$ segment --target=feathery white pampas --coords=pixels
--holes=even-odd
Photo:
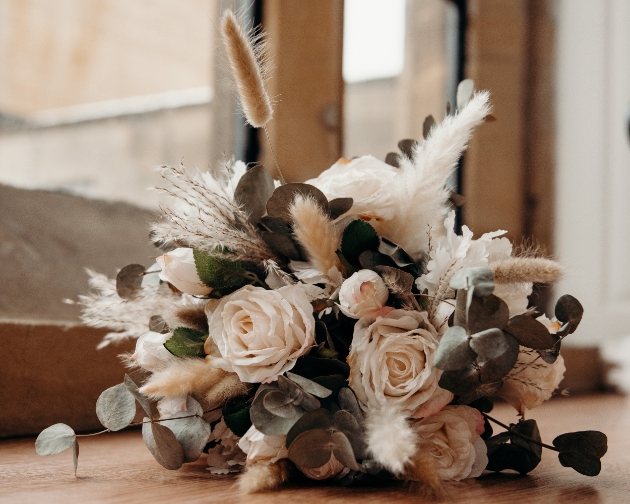
[[[268,66],[266,62],[266,45],[261,39],[263,35],[252,30],[247,34],[241,27],[236,17],[230,9],[224,11],[220,23],[220,30],[227,54],[231,71],[234,78],[245,117],[248,123],[257,128],[263,127],[272,117],[273,113],[272,103],[267,91],[266,80],[268,73]]]
[[[415,259],[419,259],[427,252],[429,239],[428,232],[431,228],[439,230],[449,209],[448,202],[450,191],[446,186],[447,181],[453,172],[462,153],[469,142],[473,129],[484,121],[485,117],[490,113],[489,93],[485,91],[476,93],[467,105],[455,114],[447,116],[442,122],[433,126],[427,139],[415,147],[412,160],[403,156],[400,164],[401,176],[393,177],[387,189],[391,196],[391,213],[395,216],[389,220],[384,219],[372,222],[378,233],[403,247]]]
[[[199,174],[193,178],[188,175],[182,165],[178,168],[163,166],[161,174],[168,186],[159,189],[173,198],[169,205],[162,205],[161,209],[165,217],[164,221],[152,225],[152,240],[203,249],[209,254],[238,260],[246,260],[258,263],[274,258],[274,254],[260,238],[242,210],[236,205],[224,182],[209,173]]]
[[[116,289],[116,281],[87,268],[89,286],[92,290],[89,294],[79,296],[79,302],[82,310],[81,319],[86,325],[99,328],[104,327],[114,330],[105,336],[97,348],[103,348],[111,343],[120,341],[130,338],[137,338],[148,331],[149,317],[168,309],[180,299],[167,289],[161,288],[157,285],[148,286],[140,289],[134,297],[129,299],[123,299],[118,296]]]
[[[404,414],[394,408],[384,408],[377,411],[369,411],[366,421],[366,437],[368,448],[374,459],[395,475],[402,473],[416,452],[417,444],[417,436],[409,424]]]
[[[563,273],[563,268],[559,263],[550,259],[535,257],[511,257],[511,258],[498,262],[493,263],[489,266],[493,273],[495,283],[523,283],[527,282],[538,283],[553,283],[560,279]]]
[[[314,267],[325,274],[334,266],[341,271],[342,267],[336,252],[340,247],[341,236],[328,216],[324,214],[321,208],[313,198],[297,195],[290,208],[290,213],[293,220],[295,237],[304,248],[310,261]]]
[[[265,464],[261,463],[257,463],[247,466],[244,473],[239,477],[238,484],[240,490],[245,493],[253,493],[273,490],[277,488],[288,480],[290,475],[290,469],[288,461],[284,458],[275,463]]]
[[[216,367],[206,360],[197,358],[182,358],[176,360],[164,369],[153,373],[147,381],[141,388],[141,392],[156,400],[165,397],[181,396],[194,394],[200,396],[205,395],[210,389],[218,384],[228,373]]]

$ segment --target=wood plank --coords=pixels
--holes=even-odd
[[[269,85],[270,96],[277,98],[274,117],[268,125],[272,146],[287,181],[302,181],[316,176],[335,162],[342,154],[342,113],[343,91],[342,66],[343,0],[333,0],[305,1],[269,0],[264,2],[263,25],[269,36],[270,47],[274,68]],[[260,136],[263,163],[272,171],[275,166],[262,130]]]
[[[34,453],[33,438],[0,442],[0,503],[112,502],[123,503],[149,502],[153,504],[176,502],[194,503],[199,502],[265,504],[289,504],[299,501],[314,503],[364,504],[392,501],[412,504],[420,501],[418,495],[400,482],[377,488],[344,488],[315,483],[309,486],[289,486],[277,492],[246,496],[236,490],[234,477],[214,476],[206,471],[203,461],[188,465],[179,471],[167,471],[158,465],[143,445],[139,430],[81,439],[80,463],[77,480],[73,474],[70,452],[44,458],[39,457]],[[542,463],[527,478],[511,474],[487,475],[473,481],[449,484],[453,501],[467,503],[499,502],[504,503],[615,503],[626,502],[630,486],[630,400],[622,396],[599,395],[573,398],[559,398],[544,405],[530,414],[538,421],[544,442],[549,442],[561,432],[599,428],[609,436],[609,451],[602,460],[603,470],[598,477],[588,478],[560,465],[553,453],[545,450]],[[493,415],[506,422],[517,420],[513,411],[507,404],[496,405]]]

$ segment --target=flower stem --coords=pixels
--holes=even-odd
[[[543,443],[542,442],[529,437],[513,429],[512,427],[505,424],[482,412],[482,415],[487,419],[506,429],[507,431],[520,437],[528,441],[538,445],[545,448],[558,452],[560,451],[554,446]]]

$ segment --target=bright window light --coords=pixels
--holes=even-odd
[[[343,77],[346,82],[355,82],[396,76],[402,71],[404,59],[405,13],[405,0],[345,0],[344,26],[343,65]]]

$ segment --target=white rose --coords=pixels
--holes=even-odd
[[[288,457],[288,451],[286,447],[286,435],[265,435],[259,431],[252,425],[240,440],[238,444],[240,448],[247,456],[247,463],[258,462],[267,463],[274,463],[281,459]]]
[[[182,412],[187,411],[186,402],[187,404],[187,396],[186,394],[178,396],[171,396],[165,397],[159,400],[157,404],[157,408],[161,418],[168,418],[178,413]]]
[[[521,346],[517,362],[513,369],[509,372],[497,394],[518,410],[521,415],[528,409],[533,409],[549,399],[562,380],[566,369],[562,356],[558,356],[557,360],[552,364],[545,363],[536,351]]]
[[[428,321],[426,312],[392,310],[383,316],[362,318],[356,323],[348,362],[350,369],[349,383],[364,409],[380,409],[384,407],[395,407],[417,418],[428,416],[438,411],[452,400],[453,394],[439,387],[438,382],[442,372],[433,365],[438,343],[435,329]]]
[[[253,383],[267,383],[276,379],[278,375],[293,368],[296,359],[307,352],[313,344],[315,322],[311,305],[304,290],[293,284],[276,290],[267,290],[257,287],[247,286],[223,298],[209,321],[209,331],[223,359],[216,359],[216,365],[225,370],[237,373],[241,381]]]
[[[317,178],[305,182],[321,190],[329,200],[342,197],[352,197],[354,201],[352,211],[356,213],[369,212],[375,212],[383,218],[389,219],[393,217],[393,205],[391,205],[391,195],[382,188],[400,173],[398,169],[368,155],[350,160],[342,158],[331,167],[320,174]]]
[[[430,454],[434,458],[436,469],[442,479],[458,481],[467,478],[478,477],[488,464],[487,451],[486,445],[480,435],[484,430],[484,422],[483,417],[476,409],[466,406],[447,406],[439,412],[429,417],[414,423],[413,427],[418,435],[418,449]]]
[[[217,443],[208,451],[207,462],[211,473],[216,474],[227,474],[233,472],[238,472],[245,463],[245,455],[239,447],[239,439],[227,426],[223,418],[220,422],[216,425],[211,434],[209,440]]]
[[[364,269],[356,272],[343,282],[339,291],[339,306],[342,312],[349,317],[355,319],[359,319],[364,316],[375,315],[379,310],[383,308],[388,298],[389,294],[388,288],[382,279],[375,271]]]
[[[159,274],[160,279],[168,282],[181,291],[188,294],[201,296],[209,294],[213,289],[202,283],[198,276],[193,255],[193,249],[189,248],[177,248],[155,259],[162,269]]]
[[[176,359],[163,345],[172,335],[171,333],[162,334],[160,333],[149,331],[138,338],[135,351],[132,358],[142,369],[153,372],[161,369]]]

